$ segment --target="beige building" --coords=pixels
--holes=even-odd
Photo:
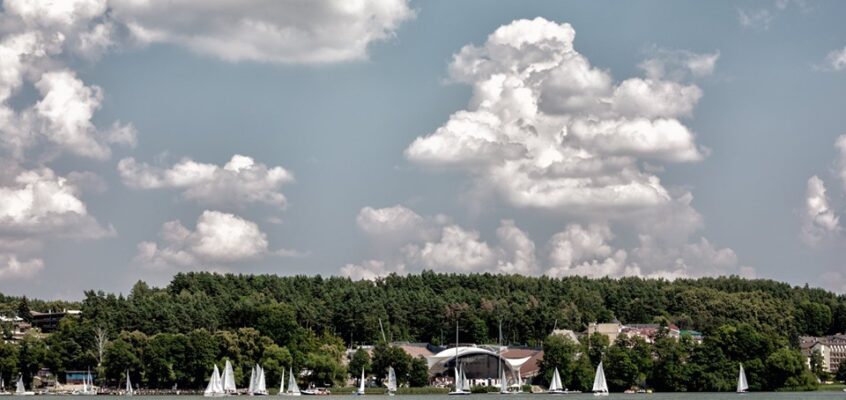
[[[610,343],[614,343],[615,341],[622,331],[623,325],[618,321],[614,321],[609,323],[590,323],[587,330],[587,333],[589,336],[595,333],[599,333],[608,337]]]
[[[815,352],[819,352],[823,360],[822,365],[823,371],[831,373],[835,373],[838,369],[840,364],[846,361],[846,335],[841,334],[832,336],[818,337],[800,337],[800,349],[805,357],[809,367],[811,355]]]

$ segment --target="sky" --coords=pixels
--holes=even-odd
[[[837,1],[702,2],[690,1],[501,1],[311,0],[230,2],[189,0],[167,4],[142,0],[3,0],[0,12],[0,293],[52,299],[79,299],[87,289],[126,293],[137,280],[165,286],[175,273],[188,271],[337,275],[370,280],[392,273],[443,272],[604,277],[636,276],[671,279],[729,275],[776,280],[846,293],[846,239],[840,219],[846,203],[846,5]]]

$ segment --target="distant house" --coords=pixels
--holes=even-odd
[[[573,331],[568,329],[556,329],[550,334],[553,336],[561,336],[566,337],[573,341],[574,342],[578,343],[578,338],[577,334]]]
[[[81,310],[62,310],[64,311],[56,312],[52,311],[44,313],[33,311],[31,312],[32,316],[32,326],[37,328],[44,333],[53,333],[58,327],[59,322],[68,315],[81,315]]]
[[[12,317],[0,316],[0,324],[2,324],[5,330],[6,328],[12,337],[5,340],[8,342],[16,342],[21,340],[32,327],[32,325],[28,323],[21,318],[17,316]]]
[[[608,337],[610,343],[613,343],[615,341],[622,331],[623,326],[620,322],[615,319],[615,320],[609,323],[590,323],[586,332],[588,336],[598,333],[604,335]]]

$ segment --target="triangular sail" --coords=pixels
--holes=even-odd
[[[396,391],[398,386],[395,371],[393,367],[389,367],[388,372],[388,380],[387,387],[389,391]]]
[[[289,371],[289,381],[287,393],[292,394],[300,393],[300,390],[298,386],[294,377],[293,371],[293,367]]]
[[[126,394],[128,395],[132,395],[133,393],[133,391],[129,373],[129,371],[127,368],[126,375]]]
[[[256,373],[257,375],[256,367],[252,367],[251,372],[250,379],[248,387],[248,393],[251,394],[255,393],[256,387],[257,377]]]
[[[744,369],[742,364],[740,364],[739,374],[737,386],[737,392],[739,393],[746,392],[748,389],[748,384]]]
[[[223,392],[228,393],[233,393],[237,391],[234,378],[234,371],[232,365],[228,359],[225,363],[224,371],[222,377],[222,386]]]
[[[507,386],[507,380],[506,375],[504,369],[501,371],[500,382],[500,392],[503,393],[507,392],[508,387]]]
[[[559,391],[563,389],[563,387],[561,381],[560,374],[558,368],[556,367],[554,371],[553,377],[551,382],[550,384],[549,391]]]
[[[222,385],[220,373],[217,365],[214,365],[213,372],[208,385],[204,393],[206,395],[218,395],[224,393]]]
[[[361,378],[359,384],[359,393],[364,393],[365,389],[365,374],[364,369],[362,369]]]
[[[265,375],[263,368],[261,366],[257,366],[258,373],[257,374],[258,376],[255,389],[256,393],[261,394],[267,394]]]
[[[607,383],[605,377],[603,368],[603,364],[601,361],[597,367],[597,368],[593,385],[593,391],[596,392],[607,393],[608,391]]]
[[[280,394],[280,395],[285,393],[285,369],[283,366],[280,380],[280,386],[278,394]]]
[[[461,381],[462,385],[461,389],[465,391],[469,391],[471,390],[470,383],[467,378],[464,371],[463,365],[462,365],[460,370],[461,374]]]
[[[22,375],[21,375],[17,381],[16,386],[16,393],[21,394],[25,392],[26,390],[23,382]]]

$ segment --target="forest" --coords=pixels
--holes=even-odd
[[[354,281],[338,277],[178,273],[166,287],[156,289],[138,281],[127,295],[87,290],[80,302],[48,302],[12,296],[0,296],[0,313],[25,317],[32,310],[79,308],[82,315],[64,319],[56,332],[49,335],[27,335],[21,342],[0,344],[0,370],[8,383],[20,372],[28,381],[42,367],[51,368],[62,380],[62,371],[90,369],[96,373],[98,384],[116,386],[126,370],[144,388],[203,388],[213,363],[232,360],[240,384],[247,381],[251,365],[260,361],[272,382],[278,382],[283,367],[310,371],[301,384],[336,385],[346,383],[345,349],[360,344],[378,344],[371,360],[353,356],[354,371],[363,365],[379,379],[389,364],[395,367],[400,381],[413,386],[425,385],[423,362],[384,344],[380,322],[388,342],[405,341],[450,345],[457,320],[461,343],[496,343],[501,323],[504,343],[545,349],[541,375],[534,383],[545,384],[557,366],[568,388],[588,390],[595,364],[603,360],[612,391],[637,386],[663,391],[733,390],[739,363],[744,363],[752,390],[811,389],[817,381],[797,348],[799,335],[822,335],[846,332],[846,297],[823,290],[764,280],[751,280],[735,277],[665,280],[632,278],[608,279],[527,277],[518,275],[444,274],[424,270],[421,274],[385,277],[376,281]],[[702,343],[659,335],[654,344],[623,337],[611,344],[601,334],[582,338],[579,344],[551,334],[553,327],[584,331],[588,323],[615,320],[625,323],[656,323],[701,331],[706,336]]]

